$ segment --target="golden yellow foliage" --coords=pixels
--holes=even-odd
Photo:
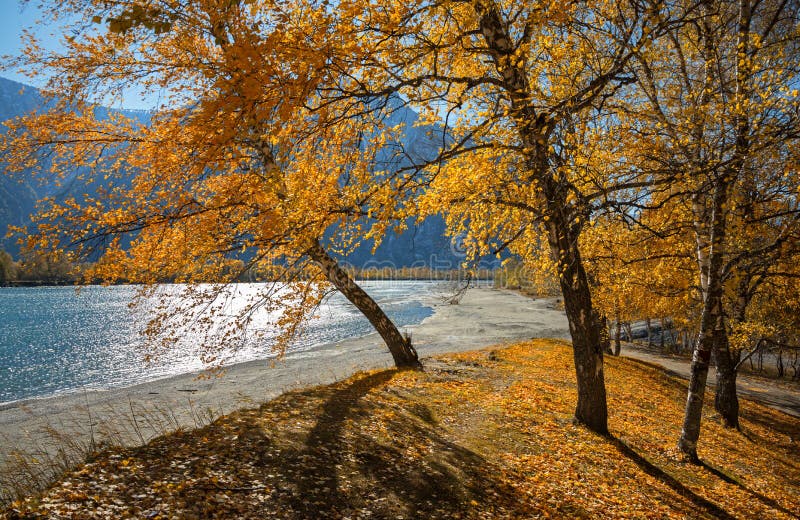
[[[287,285],[266,284],[220,329],[208,315],[192,324],[205,329],[212,360],[220,343],[237,341],[255,311],[263,308],[278,316],[272,322],[284,331],[275,348],[280,352],[327,292],[330,275],[309,259],[309,250],[326,237],[332,253],[346,253],[367,237],[379,244],[386,230],[396,222],[405,201],[395,195],[410,178],[392,169],[399,153],[386,145],[396,141],[402,126],[390,121],[391,107],[375,105],[370,99],[327,99],[322,94],[342,82],[352,81],[353,61],[372,50],[343,26],[346,14],[358,15],[360,4],[341,3],[335,11],[317,2],[289,4],[269,1],[227,2],[200,0],[190,2],[73,0],[46,5],[55,19],[73,29],[91,27],[65,39],[63,51],[48,52],[32,41],[17,64],[34,75],[46,76],[49,106],[10,123],[1,145],[10,169],[40,168],[36,173],[87,185],[86,193],[61,200],[44,200],[26,242],[26,248],[100,259],[83,274],[85,281],[187,284],[180,306],[171,301],[147,302],[155,292],[146,288],[139,301],[162,312],[151,321],[147,333],[168,346],[180,333],[181,324],[173,313],[182,308],[184,321],[206,308],[216,309],[215,317],[221,320],[227,292],[221,287],[254,270]],[[161,96],[147,120],[99,107],[130,88]]]

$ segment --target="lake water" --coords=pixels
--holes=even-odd
[[[184,332],[179,345],[149,363],[144,360],[143,340],[138,331],[142,324],[128,305],[137,290],[134,286],[84,287],[78,292],[70,287],[0,288],[0,403],[73,391],[127,386],[168,376],[196,371],[205,368],[199,357],[199,339],[192,337],[191,328]],[[293,344],[289,351],[307,350],[323,344],[368,334],[374,332],[367,320],[337,292],[319,307],[302,337]],[[420,302],[435,291],[439,284],[428,282],[393,282],[367,282],[362,285],[382,306],[399,327],[416,324],[432,314],[432,309]],[[274,356],[271,347],[275,334],[269,327],[269,314],[265,311],[254,319],[253,328],[268,331],[261,337],[238,343],[238,348],[220,352],[227,362],[242,362]],[[234,303],[238,295],[258,290],[256,285],[242,284],[235,287]]]

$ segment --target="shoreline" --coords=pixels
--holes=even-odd
[[[376,332],[365,336],[327,344],[307,350],[288,354],[281,361],[255,360],[228,366],[220,377],[198,379],[198,372],[172,376],[131,386],[104,390],[90,390],[13,402],[0,408],[0,471],[14,451],[49,451],[60,447],[52,445],[54,431],[75,443],[100,442],[104,440],[127,444],[140,444],[165,433],[181,428],[194,428],[239,408],[256,406],[290,390],[327,384],[346,378],[359,371],[392,367],[392,359]],[[457,306],[444,303],[434,294],[425,297],[422,303],[433,308],[433,314],[417,325],[406,327],[421,358],[443,353],[469,350],[536,337],[569,337],[565,313],[554,308],[552,299],[534,300],[511,291],[491,288],[471,288]]]
[[[44,400],[65,398],[86,393],[121,391],[142,385],[154,384],[168,379],[191,376],[196,378],[214,369],[202,368],[187,372],[157,375],[151,379],[147,378],[132,382],[111,384],[107,386],[99,385],[60,389],[51,394],[28,396],[6,401],[0,401],[0,414],[5,410],[15,408]],[[376,333],[370,332],[361,336],[354,336],[334,341],[326,341],[313,344],[301,350],[296,350],[286,354],[284,358],[292,355],[311,352],[336,344],[356,340]],[[434,308],[440,300],[440,296],[448,292],[433,290],[420,297],[417,301],[424,306],[434,312]],[[276,354],[269,357],[263,357],[232,362],[224,366],[224,370],[251,363],[263,362],[268,364],[273,362],[281,363]],[[431,316],[426,316],[419,324],[398,326],[401,331],[419,325]],[[414,281],[430,282],[434,284],[440,284],[445,282],[433,280],[400,280],[401,282]],[[36,287],[61,289],[65,286],[53,285],[42,285]],[[359,280],[359,283],[369,283],[374,281],[389,282],[394,280]],[[104,287],[99,285],[87,285],[80,288],[91,288]],[[119,287],[136,287],[126,284],[118,284]],[[0,290],[6,288],[21,288],[0,286]],[[250,282],[234,282],[243,284]]]

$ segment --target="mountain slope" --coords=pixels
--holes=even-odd
[[[400,267],[423,266],[443,268],[456,268],[464,258],[451,245],[451,241],[445,234],[445,225],[441,218],[433,217],[418,225],[409,219],[407,232],[387,236],[373,254],[371,241],[364,244],[349,255],[346,260],[356,267]],[[23,226],[29,223],[35,209],[36,201],[47,196],[59,198],[87,190],[87,186],[67,181],[60,186],[51,179],[33,179],[30,170],[12,175],[0,175],[0,247],[15,256],[20,253],[15,239],[3,237],[8,226]],[[37,89],[11,80],[0,78],[0,123],[45,107],[45,101]],[[399,105],[390,117],[393,124],[405,124],[404,139],[402,145],[407,154],[416,160],[433,157],[439,146],[422,128],[413,126],[418,116],[412,111]],[[125,114],[147,122],[147,113],[138,111],[126,111]],[[101,117],[106,109],[99,109]]]

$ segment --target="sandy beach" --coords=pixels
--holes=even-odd
[[[358,371],[392,366],[391,357],[376,333],[367,336],[325,345],[306,352],[290,354],[272,367],[267,361],[256,361],[230,366],[221,377],[198,379],[197,374],[187,374],[119,389],[86,392],[13,403],[0,408],[0,471],[5,471],[12,450],[35,452],[40,450],[53,451],[53,432],[57,432],[72,444],[88,443],[90,439],[137,444],[177,428],[193,428],[207,423],[210,419],[239,408],[256,406],[289,390],[329,383],[346,378]],[[567,321],[563,311],[554,309],[554,300],[533,300],[510,291],[487,288],[469,289],[459,305],[452,305],[432,296],[422,303],[434,308],[434,314],[418,325],[404,328],[413,334],[413,342],[422,358],[442,353],[469,350],[536,337],[569,337]]]

